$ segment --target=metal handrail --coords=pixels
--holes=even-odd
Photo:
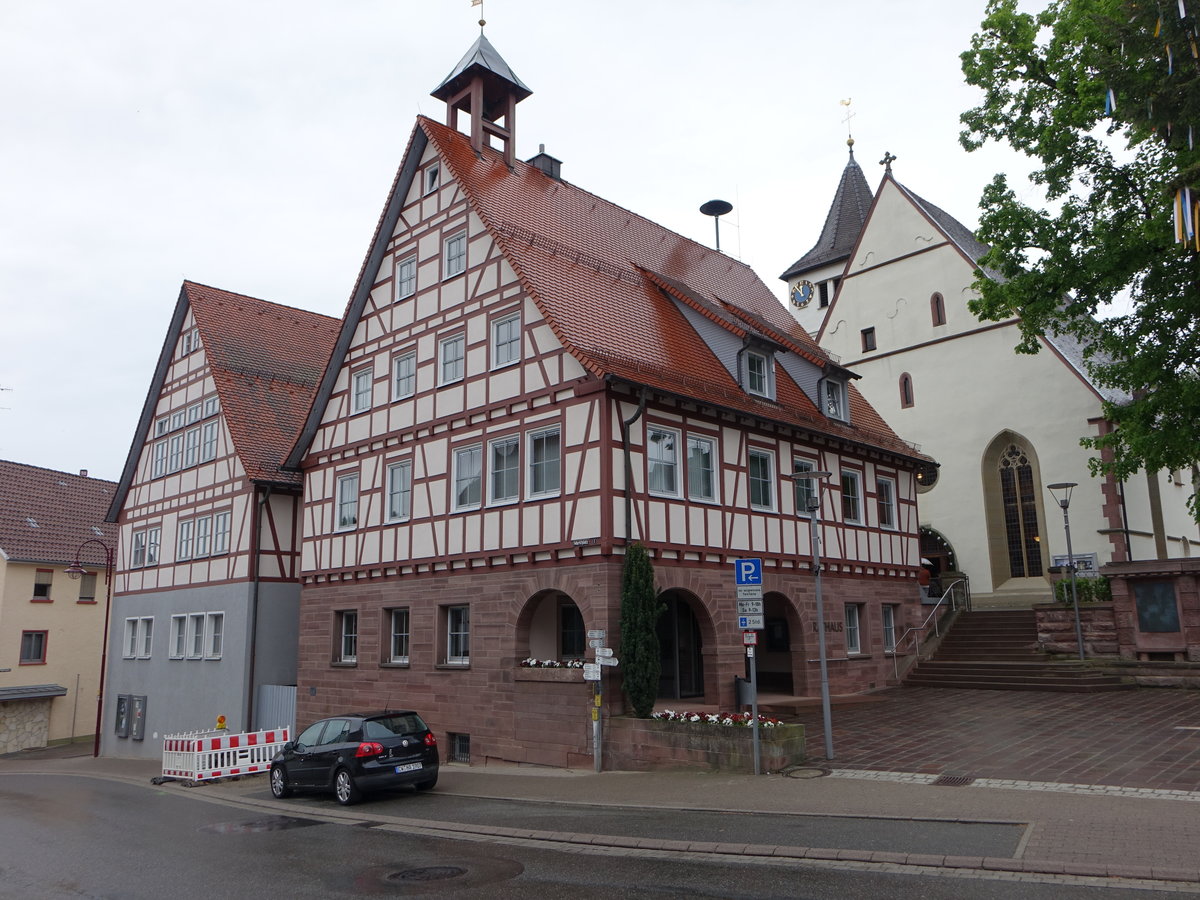
[[[923,636],[927,631],[931,620],[934,626],[935,636],[940,637],[940,622],[938,614],[943,604],[947,604],[951,610],[970,609],[970,596],[969,579],[965,576],[954,581],[948,586],[923,622],[918,626],[912,626],[905,630],[896,642],[892,650],[895,677],[899,681],[899,669],[898,662],[904,642],[914,632],[919,633],[912,638],[914,646],[913,653],[919,654]],[[957,599],[961,592],[962,598],[961,604]]]

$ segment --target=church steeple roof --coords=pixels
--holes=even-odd
[[[816,244],[780,276],[785,281],[812,269],[848,258],[860,234],[873,200],[873,195],[862,171],[855,159],[851,144],[848,161],[844,169],[820,236]]]

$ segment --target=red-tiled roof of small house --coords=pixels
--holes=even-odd
[[[196,321],[233,444],[250,480],[286,484],[300,484],[300,474],[280,469],[307,415],[338,332],[339,319],[187,281],[182,288]]]
[[[116,548],[117,526],[105,523],[105,516],[117,486],[114,482],[8,461],[0,460],[0,549],[11,561],[32,562],[66,565],[76,561],[75,554],[80,551],[80,562],[91,565],[103,564],[105,552],[97,545],[83,546],[86,541],[95,540],[110,548]]]
[[[775,401],[748,395],[669,298],[674,297],[736,334],[753,331],[825,368],[830,359],[748,266],[564,181],[552,178],[533,166],[519,162],[510,170],[499,153],[488,148],[478,156],[464,135],[422,116],[417,125],[429,137],[563,345],[596,377],[614,377],[775,421],[811,429],[915,459],[927,459],[897,435],[850,385],[851,425],[826,418],[796,383],[781,370],[776,380]]]

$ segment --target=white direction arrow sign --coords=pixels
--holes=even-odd
[[[595,650],[595,654],[597,658],[612,657],[614,652],[612,648],[602,647],[597,647]]]
[[[599,681],[601,678],[601,670],[599,665],[593,664],[585,663],[583,667],[583,677],[585,681]]]
[[[599,657],[596,662],[601,666],[618,666],[618,659],[609,655],[608,657]]]

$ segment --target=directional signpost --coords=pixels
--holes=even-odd
[[[600,773],[602,765],[601,752],[602,724],[601,717],[603,692],[602,683],[602,674],[604,667],[611,667],[619,665],[612,649],[606,646],[606,630],[589,630],[587,634],[588,646],[593,652],[595,657],[594,661],[586,662],[583,667],[583,676],[585,681],[593,683],[593,704],[590,711],[593,727],[593,745],[594,771]]]
[[[744,633],[744,642],[749,663],[754,767],[755,776],[761,774],[761,754],[758,716],[757,683],[755,649],[756,637],[752,640],[746,637],[764,628],[762,592],[762,559],[739,559],[734,562],[735,574],[735,591],[737,599],[738,626]]]

